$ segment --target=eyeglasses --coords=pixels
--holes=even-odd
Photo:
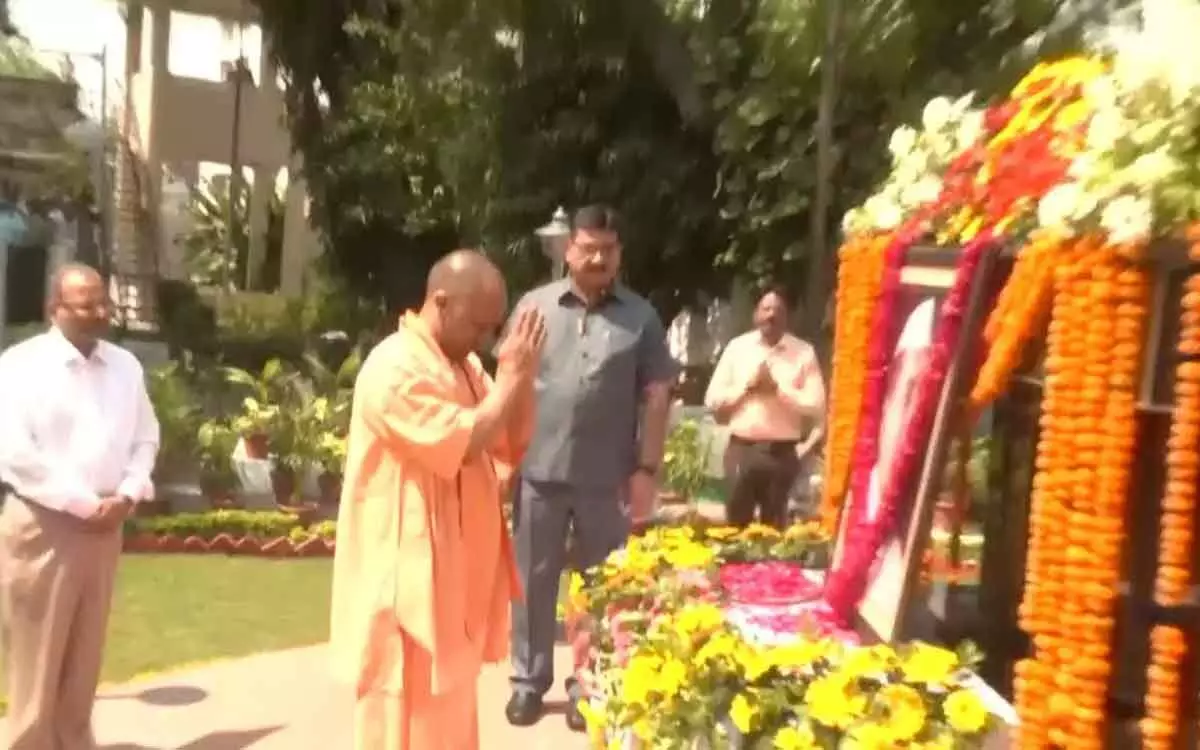
[[[97,302],[81,303],[58,302],[58,306],[71,312],[72,314],[81,316],[92,314],[107,314],[112,308],[111,302],[106,300]]]
[[[589,243],[585,244],[574,244],[573,246],[576,251],[587,256],[597,255],[597,254],[606,256],[611,255],[618,251],[620,247],[619,243]]]

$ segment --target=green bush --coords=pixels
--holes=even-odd
[[[316,522],[309,528],[309,532],[314,535],[326,539],[334,539],[336,531],[336,522],[331,520]]]
[[[336,531],[336,522],[331,520],[321,521],[307,527],[302,526],[294,514],[270,511],[216,510],[200,513],[184,513],[172,515],[128,519],[125,529],[127,534],[151,534],[184,537],[195,536],[209,540],[222,533],[236,538],[249,535],[265,539],[286,536],[295,541],[302,541],[314,536],[324,539],[334,539]]]
[[[126,533],[149,533],[184,537],[193,536],[210,539],[222,533],[237,537],[249,535],[264,538],[272,538],[289,535],[292,530],[300,526],[296,516],[287,513],[268,511],[217,510],[203,513],[184,513],[172,515],[130,519],[126,525]]]

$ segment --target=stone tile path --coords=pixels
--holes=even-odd
[[[349,750],[351,697],[329,679],[324,645],[238,659],[122,685],[102,687],[93,718],[100,750]],[[480,682],[481,747],[485,750],[587,750],[587,739],[566,729],[561,713],[566,698],[560,685],[548,697],[548,713],[535,728],[517,729],[508,725],[502,713],[508,697],[508,666],[488,667]],[[561,645],[556,653],[556,675],[565,676],[570,669],[570,650]]]

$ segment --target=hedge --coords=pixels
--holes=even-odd
[[[332,521],[322,521],[306,528],[294,514],[272,511],[253,511],[231,509],[194,513],[184,513],[160,516],[131,518],[125,523],[126,534],[146,534],[175,536],[183,538],[195,536],[208,541],[222,533],[233,537],[250,536],[262,538],[317,536],[327,539],[334,538],[336,524]]]

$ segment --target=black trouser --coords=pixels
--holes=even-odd
[[[799,470],[800,462],[796,455],[797,441],[748,441],[731,435],[726,463],[729,485],[726,506],[726,520],[733,526],[743,527],[755,521],[756,510],[762,523],[782,529],[787,526],[789,494]]]

